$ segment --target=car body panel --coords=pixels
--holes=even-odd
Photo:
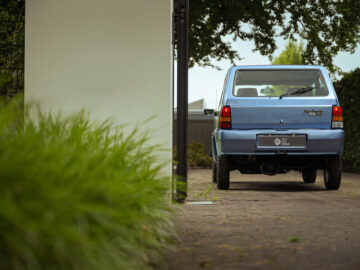
[[[248,100],[243,100],[237,103],[233,102],[228,102],[232,109],[232,128],[237,129],[280,128],[284,129],[292,128],[290,129],[307,128],[322,128],[326,129],[331,127],[331,123],[332,105],[335,103],[330,100],[325,104],[313,104],[301,105],[299,104],[308,102],[304,99],[298,100],[298,104],[293,105],[283,102],[283,104],[279,104],[279,99],[275,100],[273,97],[271,100],[267,100],[262,103],[261,106]],[[322,114],[315,116],[311,115],[312,112],[318,112]]]
[[[340,155],[343,151],[344,134],[343,130],[315,129],[280,130],[270,129],[252,129],[250,130],[221,130],[216,133],[217,151],[216,151],[218,155],[231,155],[235,154],[240,155],[247,155],[278,154],[280,150],[282,154],[311,154],[318,155],[325,154]],[[291,147],[277,147],[272,148],[260,147],[257,144],[257,136],[262,134],[283,135],[305,135],[307,139],[306,149],[298,149]]]

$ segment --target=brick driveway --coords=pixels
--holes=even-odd
[[[211,170],[201,169],[189,170],[189,194],[188,201],[214,201],[213,205],[203,205],[185,204],[178,213],[177,221],[179,233],[179,244],[169,250],[166,257],[168,268],[172,270],[189,269],[360,269],[360,175],[343,173],[342,185],[339,191],[326,191],[324,187],[322,173],[318,173],[316,184],[304,184],[299,173],[293,172],[283,175],[270,176],[256,175],[242,175],[237,172],[231,172],[231,185],[229,191],[218,191],[215,186],[211,185]]]

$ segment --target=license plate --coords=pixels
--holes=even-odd
[[[291,147],[298,148],[305,148],[306,146],[306,136],[304,135],[296,135],[298,134],[290,135],[279,135],[268,134],[264,135],[258,135],[258,146],[261,147],[277,147],[286,148],[288,147],[293,148]]]

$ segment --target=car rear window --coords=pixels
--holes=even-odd
[[[326,96],[329,94],[322,76],[320,70],[236,70],[235,79],[233,89],[233,95],[237,97],[278,97],[284,95],[290,97],[296,97],[300,96],[303,97]]]

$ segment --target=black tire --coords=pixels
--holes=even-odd
[[[228,161],[227,156],[223,155],[218,157],[217,158],[216,166],[217,170],[217,188],[222,190],[226,190],[229,189],[230,181],[230,174],[228,166]]]
[[[302,171],[302,177],[304,182],[307,183],[314,183],[316,181],[317,173],[316,169],[307,169]]]
[[[213,183],[217,183],[217,171],[216,164],[213,160],[212,169],[212,181]]]
[[[328,168],[324,170],[324,182],[327,190],[335,190],[339,189],[341,182],[341,157],[339,156],[334,156],[329,158],[328,167]]]

